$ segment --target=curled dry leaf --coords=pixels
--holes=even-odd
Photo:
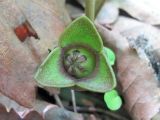
[[[35,87],[36,85],[33,79],[34,74],[40,62],[46,57],[48,53],[48,49],[52,49],[57,45],[57,41],[60,34],[63,30],[65,26],[70,20],[64,9],[64,1],[54,0],[56,1],[50,0],[29,0],[31,1],[25,0],[1,0],[0,3],[0,91],[4,94],[15,100],[20,104],[31,108],[33,102],[35,98]],[[22,29],[21,25],[27,21],[31,27],[27,29],[34,31],[38,37],[33,36],[26,34],[26,29]],[[28,35],[28,37],[22,43],[16,35],[14,30],[20,27],[23,31],[19,35]]]
[[[135,48],[134,49],[128,40],[117,32],[115,31],[110,31],[98,24],[97,27],[99,31],[104,39],[105,44],[110,47],[113,48],[116,53],[117,57],[117,65],[116,63],[117,76],[121,91],[125,101],[125,106],[129,113],[130,113],[134,120],[149,120],[155,115],[159,112],[160,107],[160,103],[159,99],[160,97],[159,93],[160,91],[158,85],[158,81],[154,71],[151,65],[150,66],[150,62],[145,59],[143,59],[139,56],[139,52],[137,52]]]
[[[83,120],[83,116],[80,114],[72,112],[62,108],[60,108],[56,105],[48,103],[43,101],[37,100],[35,106],[34,104],[34,109],[40,113],[41,114],[42,114],[45,120]]]
[[[22,106],[21,106],[14,101],[7,97],[2,94],[0,96],[0,104],[2,104],[6,107],[7,111],[10,111],[11,109],[15,109],[13,110],[21,116],[25,114],[23,113],[26,113],[26,110],[28,114],[29,109]]]
[[[158,80],[160,80],[160,45],[158,44],[160,41],[160,39],[159,34],[160,30],[150,25],[145,24],[129,18],[125,17],[120,17],[118,21],[115,24],[114,23],[112,28],[120,33],[126,38],[127,38],[131,46],[136,49],[136,50],[141,58],[144,59],[148,60],[151,64],[157,76]]]
[[[122,16],[119,16],[119,17],[115,23],[111,25],[112,30],[116,31],[120,33],[128,29],[130,29],[143,24],[145,23],[139,22],[131,18],[126,17]]]
[[[35,111],[30,111],[32,112],[28,112],[30,113],[26,115],[23,119],[24,120],[44,120],[41,115],[37,112]]]
[[[45,117],[46,120],[84,120],[82,115],[80,114],[71,112],[66,110],[62,108],[56,108],[58,109],[53,108],[55,109],[51,109],[46,112]]]
[[[66,4],[66,7],[68,12],[72,19],[77,19],[75,18],[79,17],[84,14],[84,11],[81,9],[69,4]]]
[[[5,107],[1,104],[0,105],[0,119],[3,120],[44,120],[40,114],[35,111],[32,111],[27,114],[24,118],[20,117],[17,112],[14,111],[14,109],[12,109],[8,112]]]
[[[44,101],[36,100],[35,104],[33,105],[34,107],[32,109],[26,108],[17,104],[17,103],[5,96],[1,95],[0,98],[0,120],[19,120],[43,120],[42,117],[42,115],[45,120],[83,120],[83,116],[80,114],[71,112],[64,109],[60,108],[57,106],[56,105],[45,102]],[[5,106],[5,107],[3,106],[4,104]]]
[[[124,10],[134,17],[140,20],[141,21],[151,24],[160,24],[160,11],[159,13],[160,9],[159,5],[160,1],[158,0],[141,0],[137,1],[133,0],[121,0],[120,4],[120,8]]]
[[[156,0],[141,0],[137,1],[133,0],[107,0],[106,2],[100,11],[98,17],[98,21],[104,24],[109,24],[115,22],[115,21],[118,17],[118,13],[119,9],[121,9],[125,11],[130,15],[135,18],[146,23],[148,23],[154,25],[160,24],[160,9],[159,5],[160,1]]]
[[[101,24],[105,25],[106,23],[106,25],[114,23],[117,19],[119,15],[119,12],[117,4],[113,4],[112,1],[106,1],[100,10],[96,18],[96,21]]]

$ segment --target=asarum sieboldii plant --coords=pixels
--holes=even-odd
[[[116,82],[115,75],[112,69],[111,65],[114,64],[114,60],[115,58],[113,54],[112,57],[108,57],[107,53],[110,52],[112,55],[112,53],[109,49],[104,47],[103,44],[102,40],[95,27],[93,23],[86,16],[82,16],[72,22],[65,30],[60,37],[59,43],[59,47],[58,47],[51,51],[51,52],[46,59],[41,65],[38,70],[35,76],[36,81],[41,85],[43,86],[54,87],[61,87],[59,88],[66,87],[77,86],[81,88],[96,92],[110,92],[108,95],[112,94],[112,98],[119,95],[115,94],[113,94],[110,91],[116,87]],[[111,102],[110,100],[108,103]]]

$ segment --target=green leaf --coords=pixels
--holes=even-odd
[[[113,65],[115,64],[115,60],[116,58],[114,53],[111,49],[104,47],[103,46],[103,51],[106,57],[109,61],[110,64]]]
[[[67,76],[63,70],[63,68],[61,64],[61,52],[60,48],[55,48],[49,55],[42,64],[39,68],[35,76],[36,81],[41,85],[51,87],[67,87],[74,86],[74,81],[73,81]]]
[[[104,99],[106,103],[108,108],[113,111],[118,110],[122,105],[122,101],[116,90],[111,90],[113,91],[106,92],[104,96]]]
[[[97,92],[104,92],[112,90],[114,87],[115,89],[116,83],[116,81],[114,73],[111,67],[103,53],[100,53],[100,60],[99,65],[94,76],[94,77],[89,78],[86,80],[82,81],[78,83],[77,82],[77,86],[81,87],[82,88]]]
[[[62,48],[65,47],[72,45],[79,45],[86,46],[91,48],[97,52],[99,52],[103,49],[103,45],[102,40],[94,25],[86,16],[83,16],[79,18],[74,21],[66,28],[64,32],[61,36],[60,38],[60,42],[59,43]]]

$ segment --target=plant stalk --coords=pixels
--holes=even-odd
[[[61,100],[57,94],[54,94],[54,98],[55,98],[57,104],[62,108],[64,108],[63,104],[62,104]]]
[[[71,90],[72,100],[73,108],[75,113],[77,113],[76,103],[75,92],[74,90]]]
[[[86,3],[85,9],[85,13],[88,18],[92,21],[94,21],[95,17],[95,6],[96,0],[85,0],[85,5]]]

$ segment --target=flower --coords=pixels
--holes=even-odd
[[[113,54],[109,49],[104,47],[103,44],[102,40],[93,23],[85,16],[81,16],[70,24],[62,34],[60,38],[59,45],[59,47],[55,48],[48,56],[45,60],[40,66],[35,76],[36,81],[41,85],[43,86],[50,87],[61,87],[59,88],[66,87],[76,86],[92,91],[99,92],[103,92],[103,93],[111,90],[115,88],[116,86],[116,81],[114,73],[112,69],[111,64],[114,64],[114,59]],[[112,54],[111,59],[107,54],[107,53],[111,53]],[[113,60],[110,63],[109,59]]]

